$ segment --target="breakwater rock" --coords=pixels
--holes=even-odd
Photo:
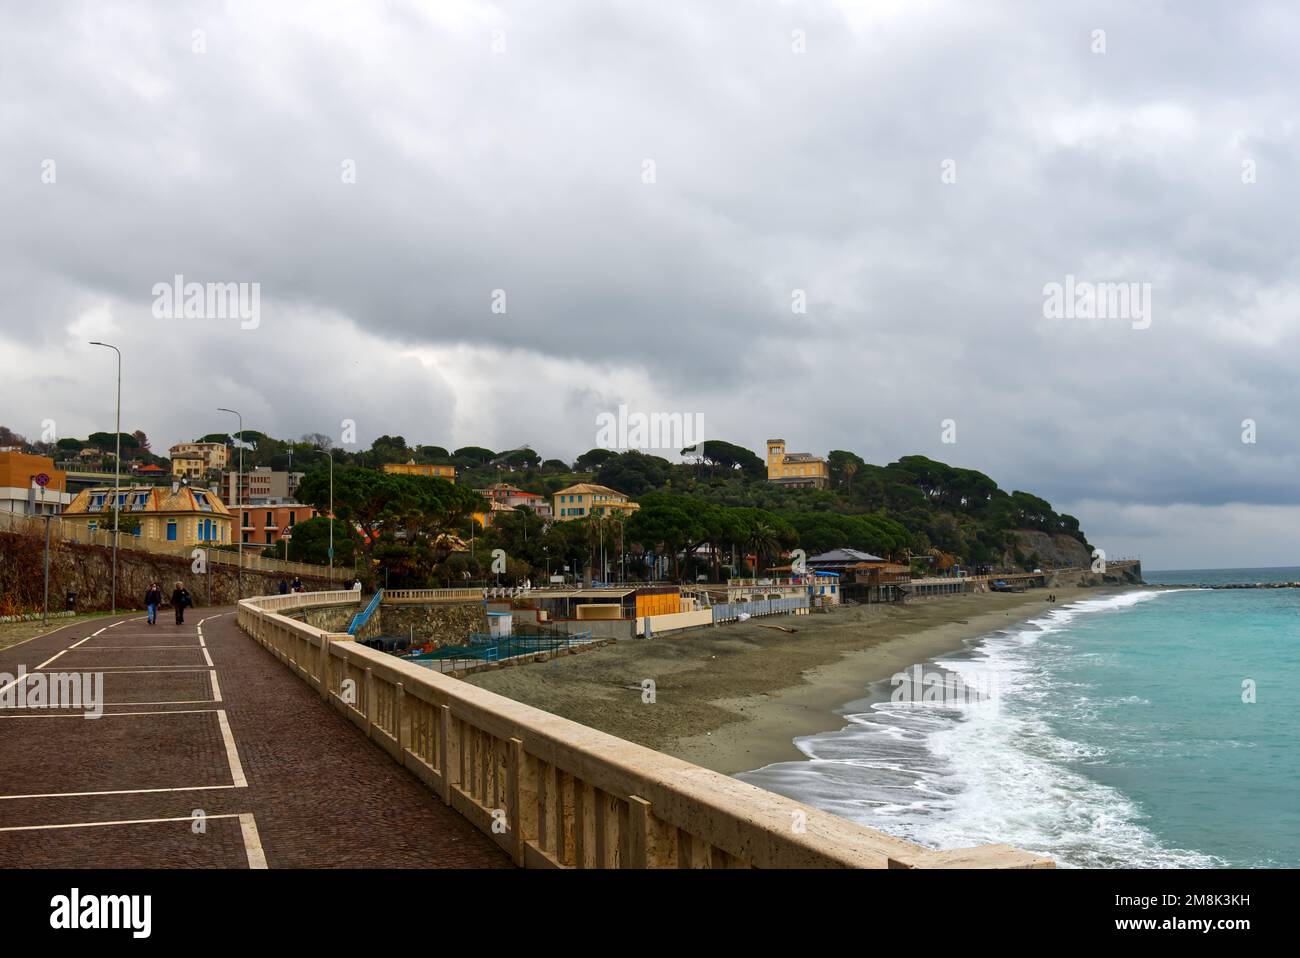
[[[1161,583],[1155,582],[1146,584],[1156,587],[1167,588],[1183,588],[1217,590],[1242,589],[1279,589],[1300,588],[1300,581],[1285,582],[1228,583]]]

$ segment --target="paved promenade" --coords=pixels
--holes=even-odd
[[[10,867],[222,867],[510,867],[509,859],[465,819],[447,807],[236,626],[233,608],[191,609],[180,627],[167,609],[152,628],[140,613],[72,625],[0,652],[0,675],[16,676],[21,663],[29,673],[103,673],[103,716],[88,720],[81,709],[0,708],[0,860]],[[0,677],[0,698],[17,693],[13,678]],[[28,678],[27,693],[40,683]]]

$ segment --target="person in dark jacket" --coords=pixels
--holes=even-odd
[[[184,587],[182,582],[177,581],[171,597],[171,601],[175,614],[175,620],[176,624],[183,624],[184,620],[184,611],[187,606],[192,605],[192,601],[188,592]]]
[[[305,592],[305,589],[299,577],[295,576],[291,587],[293,592],[298,593]]]
[[[289,590],[289,585],[287,581],[283,577],[279,583],[279,593],[282,595],[287,594]]]
[[[158,585],[155,581],[150,586],[146,592],[145,599],[145,603],[147,611],[147,624],[151,625],[156,625],[156,615],[158,606],[162,604],[162,594]]]

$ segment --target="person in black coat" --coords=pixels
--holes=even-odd
[[[175,614],[175,620],[176,624],[183,624],[184,620],[184,611],[187,606],[192,605],[192,601],[188,592],[180,581],[175,583],[175,587],[171,596],[171,601]]]

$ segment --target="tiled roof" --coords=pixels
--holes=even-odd
[[[846,563],[877,562],[884,561],[881,557],[857,550],[844,548],[831,550],[825,553],[810,557],[806,560],[809,565]]]
[[[611,488],[598,484],[584,483],[580,483],[557,491],[552,495],[571,494],[602,494],[625,498],[626,495]]]
[[[122,513],[181,514],[199,514],[230,515],[229,511],[216,494],[206,490],[196,490],[183,485],[174,492],[163,487],[132,485],[118,488],[119,495],[126,497]],[[64,515],[83,515],[107,512],[114,491],[112,486],[82,489],[64,511]],[[92,504],[96,497],[103,497],[104,503],[97,507]]]

